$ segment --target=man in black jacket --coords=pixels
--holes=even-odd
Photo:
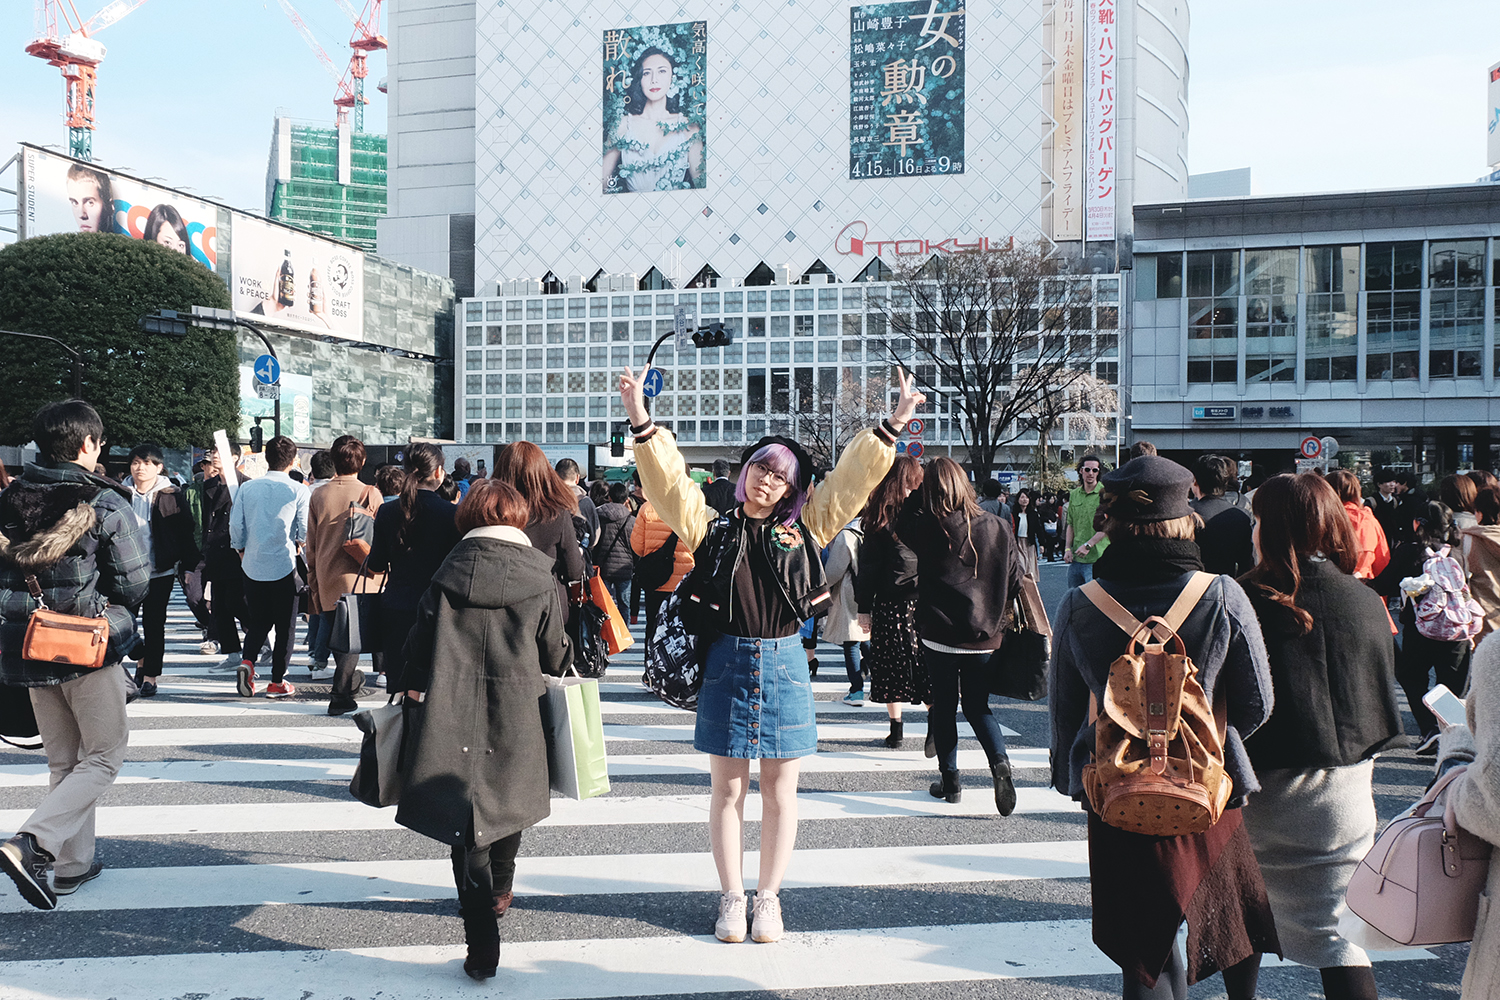
[[[1252,538],[1253,521],[1250,515],[1226,499],[1225,494],[1235,483],[1237,467],[1233,460],[1225,456],[1208,454],[1199,457],[1192,469],[1201,499],[1190,501],[1190,505],[1205,523],[1196,536],[1205,570],[1210,573],[1237,577],[1254,566]]]
[[[1373,477],[1377,492],[1367,501],[1382,529],[1393,552],[1400,543],[1413,539],[1411,521],[1403,521],[1405,511],[1398,487],[1400,474],[1393,470],[1379,469]]]
[[[728,513],[736,506],[735,495],[735,483],[729,478],[731,469],[730,461],[723,459],[716,459],[712,466],[713,479],[703,484],[702,488],[707,506],[721,513]]]
[[[0,494],[0,682],[27,688],[51,774],[51,785],[41,803],[0,848],[0,866],[31,905],[44,910],[55,909],[58,895],[71,893],[103,870],[95,855],[95,803],[113,783],[125,757],[129,734],[125,708],[126,676],[117,664],[136,640],[135,611],[147,594],[152,558],[145,529],[133,512],[125,489],[93,473],[103,449],[103,426],[97,411],[79,399],[45,405],[33,419],[32,432],[40,457]],[[24,659],[22,650],[32,613],[43,605],[60,614],[108,620],[104,665],[97,669],[68,662]]]
[[[243,619],[244,597],[244,578],[239,558],[230,546],[229,533],[231,498],[217,451],[210,451],[205,461],[201,500],[203,576],[212,586],[210,605],[213,629],[212,636],[225,658],[218,668],[229,670],[237,668],[242,658],[242,646],[237,619]],[[226,473],[236,476],[239,484],[247,480],[236,468]],[[236,456],[240,446],[234,445]]]

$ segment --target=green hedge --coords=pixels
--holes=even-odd
[[[0,248],[0,329],[53,335],[84,355],[82,396],[100,411],[110,444],[128,446],[147,440],[175,449],[208,444],[214,430],[238,428],[238,354],[233,333],[193,329],[184,337],[141,333],[137,319],[162,308],[189,314],[193,305],[228,308],[230,299],[223,280],[196,261],[158,245],[118,235],[77,233],[32,238]],[[54,343],[0,335],[0,366],[5,390],[0,395],[0,444],[21,445],[29,441],[31,415],[45,403],[73,395],[71,358]]]

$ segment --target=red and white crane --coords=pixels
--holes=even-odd
[[[69,153],[78,159],[91,160],[98,67],[107,51],[93,36],[140,6],[146,0],[113,0],[84,22],[73,0],[36,0],[33,41],[26,46],[26,52],[61,68],[65,86],[65,115],[69,133]]]
[[[349,121],[351,110],[353,131],[363,131],[363,107],[369,103],[364,94],[364,82],[368,75],[367,57],[371,52],[388,49],[387,39],[378,32],[383,0],[366,0],[362,11],[356,10],[348,0],[334,0],[354,24],[354,31],[349,44],[352,51],[347,68],[342,75],[289,0],[278,0],[281,6],[337,85],[334,101],[338,123]]]

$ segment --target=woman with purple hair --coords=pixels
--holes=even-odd
[[[757,943],[780,940],[783,924],[778,892],[795,844],[798,760],[817,751],[817,734],[809,668],[798,631],[804,621],[827,613],[831,599],[818,553],[858,512],[895,459],[895,441],[924,398],[903,375],[896,411],[878,427],[861,432],[844,450],[837,467],[809,498],[814,465],[799,444],[785,437],[767,437],[744,451],[733,511],[715,512],[706,507],[702,490],[686,475],[672,433],[653,424],[641,391],[650,367],[621,373],[621,394],[634,437],[637,468],[646,498],[694,555],[695,570],[682,582],[684,603],[697,609],[700,649],[706,652],[694,737],[695,748],[710,755],[711,791],[709,833],[722,891],[715,934],[722,941],[739,942],[747,935],[747,907],[742,866],[742,827],[750,758],[759,759],[763,810],[759,877],[749,934]]]

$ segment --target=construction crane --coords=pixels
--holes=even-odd
[[[346,0],[334,0],[340,8],[354,23],[354,32],[349,43],[352,51],[348,66],[342,75],[289,0],[278,0],[282,8],[337,85],[334,101],[337,123],[342,124],[350,120],[352,110],[352,127],[355,132],[363,132],[363,107],[370,102],[364,95],[364,82],[368,75],[367,57],[370,52],[388,48],[387,40],[378,31],[382,0],[366,0],[364,11],[358,11]]]
[[[26,46],[26,52],[61,68],[65,86],[65,115],[69,133],[69,155],[91,161],[98,68],[106,53],[105,47],[91,36],[121,19],[146,0],[112,0],[87,21],[82,19],[73,0],[36,0],[33,41]]]
[[[356,16],[346,0],[341,0],[340,4],[354,19],[354,32],[349,43],[352,51],[350,61],[345,78],[348,82],[348,105],[342,90],[335,102],[340,108],[353,108],[353,131],[363,132],[363,108],[369,101],[364,95],[364,82],[368,75],[367,57],[371,52],[388,49],[387,39],[379,33],[380,16],[383,0],[366,0],[364,11]]]

